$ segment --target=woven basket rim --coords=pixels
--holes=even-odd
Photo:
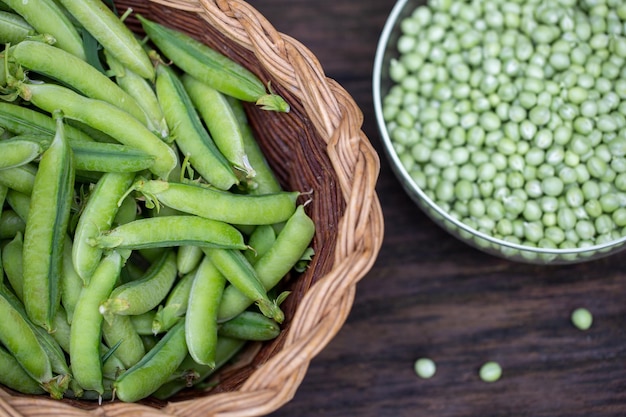
[[[194,416],[198,415],[233,416],[251,416],[268,414],[292,399],[311,361],[335,336],[346,320],[354,301],[356,285],[372,267],[382,244],[384,229],[382,209],[375,189],[380,167],[378,155],[362,130],[363,114],[351,96],[335,81],[327,77],[314,54],[297,40],[277,31],[270,22],[248,3],[240,0],[144,0],[174,10],[195,13],[233,42],[252,52],[263,69],[300,101],[315,130],[326,143],[326,151],[336,172],[346,208],[339,224],[333,270],[313,285],[303,297],[292,320],[292,326],[282,350],[253,372],[237,391],[216,393],[188,400],[170,402],[162,409],[139,403],[133,404],[113,402],[91,409],[77,408],[65,401],[57,401],[42,397],[13,395],[0,388],[0,416],[66,415],[71,416]],[[318,312],[313,316],[310,311]]]

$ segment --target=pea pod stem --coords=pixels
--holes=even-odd
[[[73,198],[74,184],[74,172],[72,152],[64,133],[63,117],[57,116],[57,132],[50,147],[43,154],[36,174],[31,197],[31,203],[24,233],[23,254],[23,300],[29,316],[34,323],[52,331],[52,320],[60,303],[59,282],[62,271],[63,250]]]
[[[223,93],[248,102],[256,103],[266,110],[289,112],[289,105],[283,98],[271,92],[267,92],[264,84],[256,75],[228,57],[187,35],[179,31],[174,30],[137,14],[136,15],[149,38],[158,48],[160,52],[185,72]]]

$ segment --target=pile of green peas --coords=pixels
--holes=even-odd
[[[396,154],[415,184],[443,211],[473,229],[501,240],[531,248],[570,249],[601,245],[618,240],[626,234],[626,29],[626,4],[618,0],[553,0],[549,1],[473,0],[430,0],[399,22],[400,34],[396,46],[398,57],[391,60],[388,71],[393,84],[382,103],[382,113]]]
[[[304,271],[314,253],[311,244],[316,226],[304,209],[311,197],[282,188],[258,144],[242,103],[255,103],[266,111],[287,112],[290,106],[243,66],[183,33],[137,15],[148,37],[142,45],[120,17],[99,0],[42,0],[31,2],[6,0],[0,11],[0,40],[6,48],[2,56],[0,118],[0,272],[0,384],[21,393],[47,395],[55,399],[139,401],[149,396],[164,400],[187,388],[200,387],[250,341],[264,342],[278,337],[285,317],[280,305],[288,295],[278,286],[286,275]]]

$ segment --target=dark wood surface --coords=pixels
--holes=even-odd
[[[365,115],[363,129],[381,155],[381,172],[377,189],[385,215],[385,239],[376,264],[359,284],[352,312],[340,332],[313,361],[293,400],[271,415],[275,417],[292,416],[422,416],[459,417],[508,416],[559,417],[626,416],[626,256],[620,255],[574,266],[538,266],[509,262],[480,252],[453,238],[424,215],[402,190],[385,157],[375,121],[371,90],[371,77],[376,44],[387,15],[395,3],[391,0],[252,0],[252,4],[280,31],[298,39],[316,55],[329,77],[338,81],[356,100]],[[572,309],[584,305],[595,315],[593,327],[585,332],[573,328],[569,319]],[[503,377],[493,384],[482,382],[477,375],[481,363],[495,359],[503,366]],[[435,360],[439,369],[433,379],[421,380],[413,372],[413,362],[423,355]]]

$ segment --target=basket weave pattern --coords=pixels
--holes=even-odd
[[[237,364],[218,372],[215,388],[205,393],[182,393],[168,402],[159,402],[151,399],[134,404],[111,402],[100,405],[84,401],[56,401],[43,397],[24,396],[5,389],[0,390],[0,417],[69,416],[149,417],[179,416],[256,416],[272,412],[291,399],[303,379],[310,362],[335,336],[345,321],[353,304],[356,284],[372,267],[383,240],[383,216],[375,190],[379,169],[379,157],[361,130],[363,114],[344,89],[325,75],[317,59],[299,42],[276,31],[268,21],[246,2],[235,0],[120,0],[115,2],[120,12],[129,8],[149,18],[188,33],[248,67],[291,104],[289,114],[277,114],[260,110],[253,105],[246,106],[251,125],[270,164],[286,189],[313,192],[301,200],[312,199],[306,210],[318,227],[313,242],[315,257],[306,273],[284,283],[291,294],[283,305],[286,317],[283,333],[275,340],[261,345],[251,345]],[[139,24],[131,17],[127,23],[140,34]]]

